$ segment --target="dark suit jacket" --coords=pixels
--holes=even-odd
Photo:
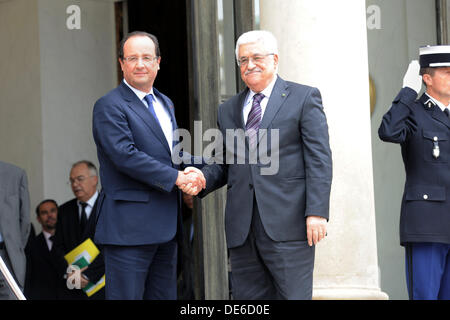
[[[25,297],[29,300],[54,300],[58,299],[57,290],[59,280],[56,262],[50,252],[47,245],[44,234],[41,232],[39,235],[30,240],[26,248],[27,264],[27,269],[24,293]]]
[[[264,142],[267,137],[268,154],[279,155],[268,165],[266,159],[259,156],[256,163],[249,161],[247,140],[245,144],[245,159],[238,158],[237,143],[230,145],[224,137],[224,149],[233,160],[221,165],[217,164],[206,166],[202,169],[208,186],[201,195],[201,197],[227,183],[227,200],[225,214],[225,222],[227,242],[229,249],[243,244],[249,232],[255,198],[262,222],[267,233],[271,239],[277,241],[306,240],[306,216],[315,215],[329,218],[329,199],[332,176],[332,162],[326,118],[322,106],[321,96],[318,89],[286,81],[278,77],[269,100],[260,125],[259,147],[263,147]],[[243,118],[243,104],[248,93],[247,89],[220,105],[218,115],[218,126],[225,138],[227,129],[245,129]],[[276,166],[278,160],[278,169],[277,174],[267,175],[260,170]],[[278,129],[279,139],[276,139],[276,132],[270,129]],[[279,141],[279,152],[273,143]],[[243,160],[246,164],[237,164]]]
[[[93,117],[93,133],[100,165],[100,175],[103,187],[99,202],[99,214],[96,233],[96,241],[103,244],[120,245],[143,245],[168,242],[174,238],[181,222],[179,218],[179,212],[181,200],[180,193],[175,184],[180,167],[172,163],[171,153],[167,141],[159,124],[136,95],[123,81],[119,86],[98,100],[94,106]],[[154,88],[155,96],[159,98],[170,113],[173,127],[177,128],[172,101]]]
[[[424,94],[420,99],[416,101],[417,93],[413,90],[407,87],[402,89],[395,99],[389,111],[384,115],[378,132],[380,138],[384,141],[400,144],[402,156],[406,173],[406,179],[401,208],[400,227],[400,241],[402,245],[408,242],[427,242],[450,243],[450,175],[449,171],[450,159],[450,120],[441,109]],[[434,148],[439,147],[439,156],[434,158],[433,153]]]
[[[66,281],[63,277],[67,270],[68,265],[64,258],[65,255],[87,239],[90,238],[101,252],[83,273],[88,277],[91,282],[96,283],[105,273],[104,260],[101,248],[94,240],[96,216],[96,208],[98,204],[98,198],[92,210],[87,223],[85,231],[81,234],[79,222],[79,211],[77,203],[77,199],[73,199],[61,205],[58,211],[58,221],[55,236],[54,249],[54,253],[58,262],[58,272],[60,279],[60,284],[59,289],[60,299],[68,300],[73,299],[87,299],[87,295],[80,289],[68,289],[66,285]],[[104,288],[91,296],[90,299],[104,299]]]

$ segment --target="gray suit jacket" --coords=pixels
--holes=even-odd
[[[15,276],[19,286],[23,288],[24,286],[26,266],[26,259],[24,249],[27,242],[30,229],[30,205],[27,176],[25,171],[13,165],[0,161],[0,231],[4,240],[9,259],[13,270],[10,270]]]
[[[227,184],[227,200],[225,214],[225,225],[228,248],[240,246],[246,240],[251,224],[254,200],[256,200],[262,223],[269,237],[275,241],[283,241],[306,240],[306,216],[313,215],[329,218],[329,200],[332,176],[332,159],[329,144],[328,127],[322,105],[321,96],[318,89],[286,81],[278,77],[268,103],[260,126],[259,147],[264,147],[264,142],[267,137],[268,156],[273,155],[272,163],[267,163],[266,159],[258,156],[257,162],[249,160],[247,138],[245,142],[245,164],[237,164],[244,160],[236,155],[239,142],[231,144],[224,138],[224,148],[227,152],[228,160],[223,164],[211,164],[202,169],[207,182],[207,187],[199,196],[203,197],[210,192]],[[224,137],[227,129],[245,129],[242,112],[244,101],[248,93],[247,89],[220,105],[218,115],[218,125]],[[275,161],[278,161],[278,171],[271,175],[264,175],[261,170],[276,167]],[[279,141],[278,160],[273,143]],[[271,129],[278,129],[279,140]]]

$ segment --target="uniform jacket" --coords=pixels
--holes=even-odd
[[[406,178],[401,207],[400,226],[400,241],[402,245],[408,242],[429,242],[450,243],[450,120],[441,109],[431,101],[425,93],[420,99],[416,100],[417,95],[415,91],[407,87],[401,90],[390,109],[383,117],[378,133],[380,138],[384,141],[400,144],[402,156],[406,173]]]
[[[227,198],[225,214],[225,225],[228,248],[232,248],[243,244],[249,232],[255,198],[263,225],[269,237],[276,241],[306,240],[306,216],[313,215],[329,218],[329,199],[332,177],[332,159],[329,144],[328,128],[320,94],[318,89],[286,81],[278,77],[273,89],[260,125],[259,147],[268,146],[267,154],[277,154],[278,170],[275,174],[263,174],[262,168],[269,169],[273,164],[259,157],[256,162],[249,159],[247,138],[245,142],[245,161],[239,156],[238,143],[231,144],[224,138],[224,148],[229,157],[234,156],[233,162],[224,160],[225,164],[214,164],[206,166],[202,169],[206,179],[207,186],[201,197],[227,183]],[[218,126],[225,138],[227,129],[245,129],[242,110],[249,88],[220,105],[218,115]],[[272,129],[278,130],[279,142],[278,148],[273,148],[273,141],[277,140]]]

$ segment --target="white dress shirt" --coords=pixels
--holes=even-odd
[[[172,152],[173,142],[173,127],[170,114],[168,110],[164,106],[164,105],[160,99],[156,97],[153,91],[153,87],[148,94],[135,88],[128,84],[124,78],[124,83],[131,89],[144,104],[148,109],[148,105],[144,98],[149,94],[152,94],[153,100],[153,105],[155,113],[159,121],[162,130],[168,143],[171,152]]]
[[[273,79],[271,83],[262,91],[260,92],[265,95],[263,99],[260,103],[261,109],[261,121],[263,118],[263,116],[268,102],[274,86],[277,79],[277,75],[275,74]],[[247,122],[248,116],[251,110],[253,101],[253,96],[258,93],[251,90],[249,90],[249,92],[245,100],[243,110],[243,112],[244,126]]]
[[[49,238],[53,235],[43,230],[42,231],[47,244],[49,251],[51,251],[53,243],[53,241]]]
[[[98,191],[96,191],[94,195],[86,202],[87,204],[86,208],[85,209],[87,221],[89,218],[96,200],[98,196]],[[81,201],[78,200],[77,202],[79,211],[79,218],[81,221],[81,214],[82,210]]]

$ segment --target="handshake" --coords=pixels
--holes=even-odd
[[[175,183],[181,191],[182,191],[186,194],[193,196],[197,195],[202,189],[206,188],[206,181],[202,172],[202,171],[194,167],[188,167],[183,171],[179,171],[177,179]]]

